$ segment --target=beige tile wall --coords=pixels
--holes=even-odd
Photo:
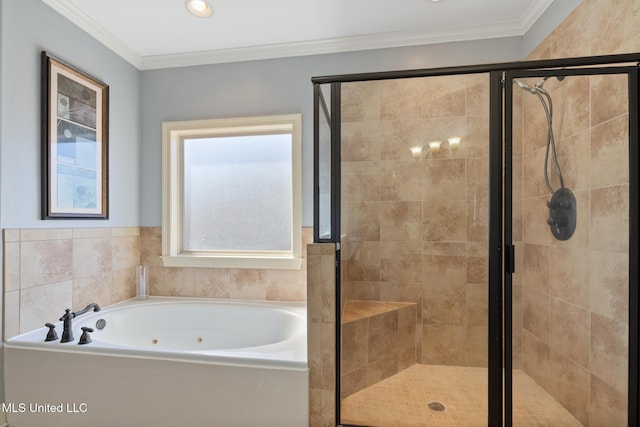
[[[448,80],[425,91],[418,80],[403,81],[350,83],[343,86],[343,160],[342,193],[347,195],[341,218],[348,231],[343,241],[342,298],[416,302],[419,306],[417,342],[426,342],[418,351],[419,361],[436,363],[438,354],[462,364],[465,358],[482,367],[486,347],[486,300],[482,297],[486,276],[485,235],[487,206],[483,191],[486,180],[486,119],[478,108],[487,103],[485,86]],[[545,188],[539,176],[542,155],[539,142],[545,131],[544,116],[534,114],[514,123],[514,171],[516,179],[526,177],[514,186],[514,238],[518,255],[514,283],[514,367],[523,367],[586,426],[626,425],[626,363],[628,326],[625,319],[628,258],[624,244],[627,227],[626,172],[620,165],[625,164],[624,115],[617,102],[625,91],[623,82],[595,77],[566,80],[566,101],[560,114],[572,120],[562,120],[560,156],[568,186],[575,188],[579,206],[578,230],[570,242],[557,244],[548,236]],[[586,0],[526,59],[544,59],[633,52],[640,52],[640,3],[636,0]],[[427,141],[426,131],[443,131],[464,129],[468,136],[457,154],[412,163],[407,147]],[[516,110],[534,111],[535,97],[523,98],[522,93],[514,99]],[[463,159],[467,197],[459,197]],[[424,216],[424,206],[438,214]],[[466,345],[476,349],[462,356]],[[425,187],[425,179],[440,185]],[[452,160],[447,166],[436,160]],[[465,201],[466,215],[460,212]]]
[[[521,203],[518,208],[521,241],[523,297],[523,363],[525,371],[549,392],[586,426],[626,425],[628,330],[628,127],[626,79],[612,76],[567,78],[562,84],[551,78],[545,85],[554,99],[556,134],[559,138],[559,156],[567,186],[574,191],[579,209],[576,234],[567,242],[559,242],[552,237],[546,224],[548,194],[542,180],[546,124],[541,105],[535,97],[522,95],[521,104],[522,118],[521,161],[516,169],[521,175]],[[640,2],[633,0],[585,0],[527,59],[541,59],[623,53],[640,51]]]
[[[342,98],[342,247],[341,264],[343,275],[342,286],[346,299],[411,302],[417,304],[416,329],[416,360],[423,363],[474,366],[487,366],[487,302],[485,289],[487,279],[488,185],[488,80],[486,76],[450,76],[343,84]],[[441,151],[419,160],[413,158],[409,148],[436,139],[445,141],[449,136],[462,136],[461,146],[455,150],[444,144]]]
[[[628,221],[627,114],[618,107],[626,102],[626,94],[619,94],[615,88],[625,84],[625,78],[607,77],[612,90],[612,97],[598,90],[603,78],[568,78],[563,85],[551,80],[548,90],[554,95],[559,113],[567,116],[555,132],[563,137],[559,141],[559,155],[562,168],[566,171],[566,185],[575,192],[579,210],[576,234],[567,242],[559,242],[552,237],[546,224],[548,194],[542,182],[542,170],[545,137],[531,130],[543,109],[536,99],[523,99],[524,128],[522,163],[522,208],[524,271],[523,317],[524,369],[587,426],[590,418],[590,390],[593,374],[616,388],[621,398],[626,392],[628,253]],[[598,363],[603,357],[609,363]]]
[[[58,320],[66,308],[77,310],[92,302],[104,306],[135,297],[135,267],[140,264],[150,266],[150,295],[162,296],[204,297],[296,301],[306,301],[306,263],[302,270],[215,269],[195,268],[165,268],[161,266],[161,227],[133,227],[129,228],[22,229],[3,229],[4,259],[4,340],[8,338]],[[303,228],[303,252],[306,252],[306,244],[312,240],[312,228]]]
[[[36,229],[3,229],[4,259],[4,339],[41,327],[47,322],[56,322],[68,307],[75,311],[93,302],[104,306],[133,297],[135,292],[135,267],[139,264],[140,256],[139,227],[127,228]]]
[[[307,319],[308,323],[308,362],[310,374],[309,383],[310,416],[309,421],[311,427],[335,427],[336,394],[335,385],[336,366],[335,325],[336,316],[335,245],[327,243],[307,245],[308,254],[307,265],[308,277],[307,281],[308,305]]]
[[[149,267],[149,276],[150,294],[158,296],[175,296],[221,298],[291,301],[307,301],[306,286],[307,274],[305,261],[301,270],[232,269],[216,268],[189,268],[163,267],[160,257],[162,252],[162,244],[161,227],[141,227],[141,250],[140,263]],[[303,258],[306,258],[306,246],[313,241],[313,229],[305,226],[302,230],[302,238]]]
[[[361,301],[350,300],[343,311],[342,323],[341,394],[343,398],[400,372],[416,363],[415,339],[416,317],[416,305],[412,303]]]

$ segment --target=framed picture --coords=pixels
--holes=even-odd
[[[58,60],[43,51],[42,56],[42,219],[62,219],[67,218],[108,219],[108,109],[109,88],[106,84],[87,75]]]

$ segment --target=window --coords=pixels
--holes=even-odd
[[[163,122],[163,222],[162,226],[163,252],[162,260],[165,266],[195,267],[274,268],[300,269],[301,263],[301,114],[226,119],[168,122]]]

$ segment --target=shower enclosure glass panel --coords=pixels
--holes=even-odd
[[[572,75],[572,71],[520,72],[507,75],[507,98],[511,93],[512,115],[507,117],[507,136],[511,132],[513,183],[512,202],[513,224],[513,241],[519,256],[512,282],[512,333],[513,426],[536,425],[540,414],[528,412],[520,403],[537,399],[543,394],[553,397],[545,407],[557,426],[627,426],[629,331],[629,181],[629,76],[613,71],[579,69],[580,75]],[[572,194],[571,198],[557,199],[559,193]],[[565,233],[572,225],[575,230]]]
[[[314,78],[316,101],[316,159],[331,158],[330,186],[330,234],[326,240],[336,244],[336,421],[343,426],[586,426],[638,426],[639,378],[639,332],[640,183],[638,54],[610,56]],[[321,119],[321,87],[330,87],[330,107]],[[321,185],[316,185],[316,211],[324,208],[318,201]],[[316,183],[322,173],[316,161]]]
[[[317,140],[315,145],[316,151],[314,158],[317,163],[316,170],[317,176],[315,177],[317,190],[316,194],[318,210],[318,217],[316,221],[318,235],[316,241],[331,240],[332,220],[331,216],[332,208],[331,200],[332,170],[332,153],[331,114],[331,84],[317,85],[315,97],[316,99],[315,105],[316,135]]]
[[[341,83],[341,246],[342,336],[340,376],[341,420],[343,424],[364,426],[487,425],[488,304],[487,300],[488,230],[489,80],[487,73]]]

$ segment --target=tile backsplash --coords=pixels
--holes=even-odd
[[[106,306],[135,297],[135,267],[140,264],[149,266],[150,295],[294,301],[306,301],[306,262],[301,270],[222,269],[206,268],[163,268],[161,261],[161,227],[130,227],[124,228],[14,229],[3,229],[4,279],[4,323],[3,340],[42,326],[47,322],[56,322],[68,307],[75,311],[93,302]],[[303,255],[306,259],[306,244],[312,241],[312,228],[303,228]]]
[[[7,229],[3,230],[4,258],[4,340],[8,338],[58,320],[66,308],[77,310],[93,302],[106,306],[133,297],[135,290],[135,269],[140,259],[140,229],[136,227],[124,228],[24,229]]]
[[[161,227],[141,227],[141,244],[140,263],[149,267],[149,278],[150,294],[157,296],[173,296],[244,299],[290,301],[306,301],[306,261],[299,270],[280,270],[225,268],[187,268],[163,267],[160,257],[162,250],[162,240]],[[303,258],[306,260],[306,245],[313,240],[313,229],[304,227],[302,231],[302,240]]]

